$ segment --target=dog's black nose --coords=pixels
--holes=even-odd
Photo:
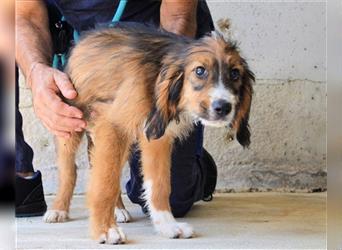
[[[232,105],[228,102],[224,100],[220,99],[221,100],[214,101],[212,105],[212,107],[215,112],[218,116],[223,117],[230,113],[231,109],[232,109]]]

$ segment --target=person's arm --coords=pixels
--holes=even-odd
[[[34,109],[36,114],[47,128],[53,133],[58,136],[69,137],[71,131],[80,131],[87,125],[82,119],[82,112],[78,109],[64,103],[58,95],[60,93],[65,97],[69,99],[75,98],[77,94],[67,75],[61,71],[51,68],[52,46],[51,36],[49,30],[47,9],[43,0],[37,0],[33,1],[16,1],[16,61],[25,76],[27,85],[31,88],[32,92]]]
[[[196,35],[197,25],[196,17],[197,11],[197,0],[163,0],[161,4],[160,11],[160,23],[162,28],[166,30],[177,34],[182,35],[193,37]]]

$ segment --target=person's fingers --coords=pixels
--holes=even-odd
[[[85,127],[85,122],[79,119],[67,117],[54,112],[53,112],[45,107],[44,107],[40,109],[41,120],[44,120],[51,129],[64,132],[75,132],[73,131],[82,132]]]
[[[75,89],[68,76],[64,73],[60,71],[56,70],[54,72],[54,79],[56,84],[62,95],[68,99],[74,99],[77,95],[77,93]]]
[[[43,125],[53,134],[56,136],[68,139],[69,138],[71,137],[71,134],[68,132],[63,131],[55,130],[49,126],[46,122],[42,121]]]
[[[81,122],[77,119],[71,118],[67,118],[59,115],[55,115],[49,119],[52,125],[51,125],[54,129],[63,131],[72,132],[76,131],[79,132],[83,131],[84,129],[83,127],[79,125],[80,123]]]
[[[68,77],[65,73],[49,67],[41,67],[40,70],[35,72],[34,83],[32,87],[34,107],[37,114],[44,124],[50,131],[59,136],[70,136],[70,133],[75,131],[80,132],[86,127],[86,122],[81,119],[83,115],[82,111],[77,108],[64,103],[58,94],[59,92],[68,98],[74,98],[77,94],[73,86]],[[45,76],[43,79],[40,77]]]
[[[59,137],[69,139],[71,137],[70,133],[61,131],[53,130],[49,131],[56,136]]]
[[[69,105],[63,102],[59,96],[52,90],[48,89],[46,92],[42,97],[42,99],[46,106],[50,108],[51,110],[52,111],[56,113],[67,117],[81,118],[84,116],[83,115],[82,111],[75,107]],[[84,127],[86,126],[85,122],[80,119],[80,122],[81,120]]]
[[[34,84],[34,88],[32,89],[33,93],[33,97],[37,107],[40,107],[41,105],[45,105],[51,109],[52,111],[60,114],[66,116],[80,118],[84,117],[82,111],[63,102],[59,96],[58,96],[57,92],[60,92],[53,77],[47,79],[48,83],[40,84]],[[55,72],[51,72],[54,69],[50,69],[49,73],[54,76]],[[60,74],[64,74],[66,76],[62,71]]]

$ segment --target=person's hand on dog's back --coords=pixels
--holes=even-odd
[[[47,128],[53,133],[58,136],[69,137],[71,132],[76,131],[82,131],[86,124],[85,122],[81,120],[82,116],[82,112],[78,109],[63,102],[59,95],[61,94],[68,99],[73,99],[78,95],[74,88],[67,75],[60,71],[40,63],[37,63],[27,78],[28,84],[32,88],[33,103],[34,109],[36,114]]]
[[[49,66],[51,64],[52,46],[51,36],[49,30],[47,9],[44,1],[18,1],[16,8],[16,29],[17,33],[16,46],[16,60],[26,78],[26,82],[32,91],[33,97],[33,104],[36,114],[47,128],[55,135],[65,137],[69,137],[71,132],[76,131],[81,131],[87,125],[82,119],[82,112],[78,109],[67,104],[62,101],[60,94],[67,99],[71,99],[76,98],[77,94],[67,75],[60,71]]]

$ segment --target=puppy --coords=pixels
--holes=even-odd
[[[91,166],[87,197],[90,214],[90,225],[92,236],[101,243],[116,244],[125,242],[126,236],[116,224],[114,212],[116,206],[125,212],[120,196],[120,177],[122,168],[130,153],[130,146],[137,142],[141,151],[142,172],[144,177],[145,197],[152,221],[157,232],[169,238],[191,238],[194,232],[189,224],[177,222],[172,215],[169,204],[170,186],[170,161],[173,142],[175,138],[185,138],[193,128],[194,122],[200,122],[208,126],[221,127],[225,126],[236,135],[237,140],[244,148],[250,144],[250,133],[248,127],[248,122],[252,96],[252,85],[254,77],[245,60],[241,58],[235,44],[225,40],[218,32],[198,40],[182,37],[169,33],[139,26],[138,28],[130,27],[107,28],[91,32],[83,37],[71,52],[66,70],[78,93],[77,98],[70,103],[83,111],[88,122],[87,132],[90,136],[90,158]],[[58,156],[58,163],[60,178],[59,189],[53,205],[53,210],[48,211],[45,216],[45,222],[59,222],[67,219],[71,199],[76,179],[75,155],[83,133],[75,131],[70,139],[57,138]]]

